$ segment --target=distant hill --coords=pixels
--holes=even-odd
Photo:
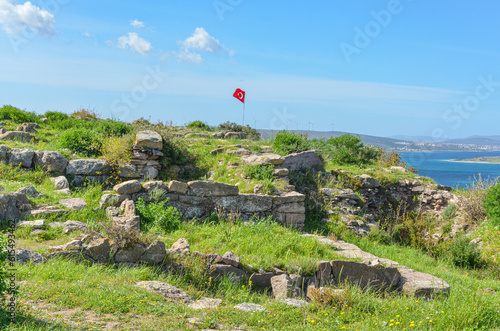
[[[405,145],[411,144],[411,142],[405,140],[374,136],[351,133],[348,132],[330,131],[325,132],[321,131],[295,130],[290,130],[288,131],[300,134],[307,134],[309,139],[320,138],[327,138],[339,136],[346,133],[360,137],[364,144],[367,144],[381,147],[389,150],[396,149],[400,148]],[[270,139],[279,132],[278,130],[258,129],[257,131],[261,134],[263,139]]]
[[[465,138],[452,139],[444,141],[443,143],[450,144],[470,144],[488,146],[499,146],[500,144],[500,136],[496,135],[494,136],[473,136]]]
[[[402,140],[410,141],[429,142],[441,142],[444,140],[438,140],[430,136],[416,136],[398,135],[394,135],[387,138]]]

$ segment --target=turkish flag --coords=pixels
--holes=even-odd
[[[243,103],[245,102],[245,91],[241,90],[242,89],[237,88],[233,95],[233,96],[239,100]]]

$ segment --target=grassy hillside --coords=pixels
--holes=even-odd
[[[418,176],[414,169],[393,172],[390,166],[407,167],[396,154],[366,146],[352,137],[333,139],[306,139],[299,135],[284,133],[272,140],[259,139],[254,130],[227,122],[214,129],[197,120],[184,127],[172,127],[161,123],[151,124],[141,120],[131,123],[100,119],[95,112],[82,110],[70,115],[53,112],[39,115],[5,105],[0,111],[0,120],[6,130],[14,130],[24,122],[33,122],[39,125],[32,142],[4,141],[0,143],[9,147],[58,151],[69,159],[86,158],[103,158],[111,162],[128,162],[136,132],[149,128],[160,133],[164,140],[161,180],[211,180],[238,185],[240,193],[252,193],[256,184],[263,185],[263,194],[274,194],[292,184],[307,195],[305,231],[344,240],[380,257],[391,259],[409,267],[445,279],[452,287],[449,297],[414,298],[391,292],[376,292],[340,284],[336,287],[345,289],[343,296],[325,294],[304,307],[293,307],[272,298],[269,293],[258,289],[247,281],[236,283],[229,279],[215,280],[208,277],[202,261],[190,255],[177,262],[187,267],[181,272],[166,272],[153,267],[132,268],[82,264],[59,258],[40,264],[16,265],[16,280],[19,285],[17,319],[10,324],[5,305],[0,312],[0,323],[6,330],[186,330],[209,329],[282,330],[366,330],[388,328],[399,330],[492,330],[500,328],[500,282],[497,253],[500,246],[500,230],[494,221],[485,218],[482,202],[493,183],[474,184],[468,191],[454,192],[460,197],[457,209],[432,213],[405,212],[396,208],[380,222],[381,228],[361,238],[349,230],[338,214],[328,214],[325,206],[317,205],[314,194],[320,188],[352,188],[360,195],[354,175],[369,174],[384,185],[416,180],[430,187],[436,187],[432,180]],[[306,275],[315,273],[317,261],[338,259],[335,249],[303,235],[300,230],[282,227],[271,219],[260,219],[253,223],[245,223],[236,215],[214,215],[206,220],[181,220],[166,204],[151,203],[151,219],[141,220],[150,223],[138,237],[144,241],[160,240],[169,245],[181,238],[187,238],[192,250],[207,254],[233,251],[249,270],[280,268],[291,273],[299,271]],[[305,171],[290,174],[288,182],[273,176],[271,167],[245,165],[237,154],[226,153],[243,148],[249,151],[266,151],[283,155],[312,149],[319,150],[326,167],[320,171]],[[66,197],[56,192],[50,174],[43,169],[25,170],[0,163],[0,185],[8,193],[30,184],[45,196],[29,199],[33,205],[43,204],[61,207],[59,200]],[[98,206],[101,195],[111,187],[105,184],[87,184],[81,187],[71,187],[71,197],[82,197],[88,205],[83,209],[45,218],[47,224],[74,220],[86,223],[90,230],[106,234],[110,224],[105,211]],[[135,286],[135,281],[156,280],[177,286],[196,298],[206,297],[223,299],[224,304],[217,309],[199,310],[166,301],[162,297]],[[31,227],[15,229],[15,246],[47,254],[52,246],[60,245],[85,234],[77,231],[66,235],[60,228],[49,228],[35,235]],[[430,241],[424,234],[427,229],[443,229],[444,236],[456,220],[470,224],[474,230],[446,240]],[[245,132],[250,139],[221,139],[210,137],[219,128]],[[247,313],[233,307],[243,302],[260,304],[267,311]],[[155,221],[168,213],[168,228],[157,225]],[[7,224],[2,223],[3,237],[8,237]],[[469,242],[481,237],[481,248]],[[331,173],[340,174],[335,181],[331,179]],[[7,262],[1,258],[4,268]]]

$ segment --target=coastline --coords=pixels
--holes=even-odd
[[[472,163],[489,164],[496,164],[500,165],[500,161],[496,162],[478,161],[470,160],[464,159],[466,160],[456,160],[450,159],[452,160],[442,160],[445,161],[449,162],[466,163]]]

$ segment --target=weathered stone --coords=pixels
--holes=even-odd
[[[158,190],[162,190],[166,193],[168,192],[168,188],[164,183],[163,181],[150,181],[142,184],[143,188],[147,191]]]
[[[173,180],[169,182],[168,187],[168,191],[172,193],[185,194],[186,194],[189,188],[188,184],[175,180]]]
[[[40,234],[44,233],[46,231],[40,229],[34,230],[29,234],[34,237],[39,235]]]
[[[264,186],[262,184],[258,184],[254,186],[253,194],[254,192],[254,194],[258,194],[263,190]]]
[[[247,277],[246,272],[238,268],[234,267],[230,265],[220,264],[214,264],[216,265],[212,265],[212,269],[211,270],[214,277],[223,277],[225,276],[237,282],[242,281],[240,280]]]
[[[246,133],[240,132],[228,132],[224,134],[224,139],[244,139],[246,137]]]
[[[64,224],[63,222],[56,221],[54,222],[48,223],[47,226],[51,228],[63,228]]]
[[[239,191],[237,186],[223,183],[216,182],[200,181],[192,181],[188,183],[189,188],[188,195],[203,196],[234,196],[238,195]]]
[[[120,250],[116,253],[114,257],[114,261],[117,263],[133,263],[138,262],[141,257],[144,253],[146,251],[144,247],[138,244],[133,244],[132,246],[124,248]]]
[[[159,264],[160,263],[164,260],[166,254],[166,250],[164,242],[160,241],[155,241],[149,245],[144,253],[140,258],[140,262]]]
[[[61,176],[54,178],[54,182],[55,188],[59,190],[64,189],[69,189],[70,185],[69,182],[65,176]]]
[[[287,168],[283,167],[275,167],[273,170],[273,174],[276,176],[280,177],[284,177],[289,175],[289,170]]]
[[[277,209],[276,207],[276,212],[287,213],[305,213],[305,207],[303,203],[295,202],[291,202],[293,203],[288,203],[279,205]]]
[[[188,304],[194,302],[194,298],[182,290],[176,287],[169,284],[157,281],[143,281],[139,282],[136,282],[136,286],[138,286],[154,292],[163,296],[167,299],[167,302],[181,303]]]
[[[255,304],[251,303],[242,303],[237,305],[233,308],[247,312],[268,312],[267,310],[260,305]]]
[[[108,175],[112,168],[108,165],[106,160],[98,159],[79,159],[77,160],[70,160],[66,168],[66,174],[71,175],[96,176]]]
[[[34,155],[34,151],[30,149],[24,149],[12,148],[10,150],[8,163],[14,166],[21,166],[26,168],[30,168],[32,166],[33,162]]]
[[[63,228],[64,233],[70,233],[76,231],[85,231],[87,228],[87,224],[79,221],[73,221],[69,220],[65,222],[64,221]]]
[[[240,264],[240,260],[238,256],[236,256],[233,252],[229,251],[222,256],[222,261],[224,264],[231,265],[237,268],[238,268]]]
[[[122,227],[136,229],[134,230],[140,231],[140,217],[138,216],[120,216],[116,217],[111,218],[115,224]]]
[[[17,130],[15,131],[21,131],[31,133],[36,133],[39,128],[40,130],[40,126],[36,123],[23,123],[15,129]]]
[[[69,199],[65,199],[59,200],[59,203],[66,207],[67,208],[69,208],[73,210],[77,210],[82,209],[86,207],[86,201],[80,198],[71,198]]]
[[[15,259],[19,264],[23,265],[28,262],[30,262],[36,264],[42,263],[46,261],[47,259],[45,256],[39,253],[30,250],[24,249],[15,249]]]
[[[119,165],[118,170],[119,177],[124,178],[140,178],[141,176],[136,166],[131,164],[125,164],[123,165]]]
[[[303,286],[302,281],[302,277],[297,276],[292,279],[289,275],[285,274],[281,274],[271,278],[271,282],[273,294],[276,299],[283,299],[292,297],[300,297],[303,293],[302,288]]]
[[[15,141],[28,142],[32,141],[34,137],[30,134],[25,132],[19,131],[4,131],[6,132],[0,134],[0,140],[8,140]]]
[[[43,197],[44,195],[38,191],[32,186],[27,186],[19,188],[16,192],[19,193],[21,193],[32,198],[36,198]]]
[[[284,163],[285,159],[281,156],[277,154],[276,154],[268,153],[270,154],[265,154],[253,155],[245,156],[241,158],[242,161],[247,164],[262,165],[266,166],[269,165],[281,165]]]
[[[64,173],[68,163],[67,159],[59,153],[54,151],[35,151],[33,162],[38,166],[50,172],[57,173]]]
[[[163,147],[163,140],[161,136],[161,135],[154,131],[150,130],[145,130],[137,133],[136,138],[134,145],[138,147],[142,147],[161,150]]]
[[[154,179],[158,177],[159,173],[158,169],[156,167],[149,165],[145,166],[140,172],[140,173],[144,178],[149,179]]]
[[[249,150],[243,148],[239,148],[241,149],[231,150],[227,151],[226,154],[233,155],[242,156],[246,155],[250,155],[251,154]]]
[[[218,147],[220,148],[217,148],[211,151],[210,152],[211,155],[216,155],[223,152],[224,150],[224,148],[222,147]]]
[[[371,176],[366,174],[361,174],[363,175],[357,175],[353,177],[358,180],[362,183],[362,188],[373,188],[380,187],[380,182],[376,179]]]
[[[207,298],[203,297],[198,300],[190,304],[189,303],[189,308],[197,310],[206,309],[215,309],[222,305],[223,301],[223,300],[219,299]]]
[[[181,238],[178,240],[173,244],[172,243],[171,249],[174,253],[189,254],[190,252],[190,246],[186,238]]]
[[[389,269],[395,269],[391,271],[385,272],[381,269],[369,266],[366,264],[357,262],[334,260],[336,261],[331,261],[332,273],[337,282],[342,284],[348,281],[362,288],[388,289],[397,286],[400,279],[400,275],[396,268],[386,268]],[[385,275],[392,276],[390,279]]]
[[[280,302],[282,302],[289,306],[300,308],[309,305],[309,304],[307,301],[299,299],[288,298],[280,300]]]
[[[317,262],[318,269],[315,275],[314,276],[314,282],[316,287],[321,287],[329,285],[334,285],[335,281],[332,271],[332,267],[329,261],[321,261]]]
[[[252,283],[254,285],[261,288],[270,288],[272,287],[271,282],[271,278],[275,276],[276,275],[272,272],[258,272],[260,273],[255,273],[250,276],[250,280]]]
[[[301,169],[310,168],[319,169],[323,168],[323,163],[316,151],[312,150],[311,151],[307,151],[299,153],[293,153],[288,155],[284,157],[284,161],[282,166],[292,171],[301,170]]]
[[[20,227],[33,227],[33,229],[41,229],[43,228],[45,224],[45,220],[35,220],[33,221],[23,221],[18,223],[17,225]]]
[[[275,205],[288,203],[297,202],[304,202],[305,200],[305,195],[297,192],[288,192],[278,196],[273,196],[273,202]]]
[[[138,180],[130,180],[114,186],[113,190],[119,194],[132,194],[140,192],[142,190],[142,186]]]
[[[399,269],[401,276],[398,287],[402,292],[408,295],[420,297],[427,297],[439,294],[448,295],[451,287],[447,282],[437,277],[427,274],[402,266]]]
[[[9,148],[7,146],[1,145],[0,146],[0,161],[6,162],[5,161],[7,160]]]
[[[123,194],[105,194],[101,197],[100,202],[100,208],[103,208],[111,206],[115,207],[120,206],[122,202],[128,199],[131,199],[131,195]]]
[[[85,249],[86,254],[90,256],[93,260],[98,262],[105,263],[112,261],[113,257],[116,252],[116,246],[115,242],[107,238],[99,238],[89,243],[86,250]]]
[[[250,213],[270,211],[272,207],[272,202],[273,200],[271,196],[264,195],[244,194],[239,194],[241,195],[218,197],[212,199],[214,205],[222,208],[227,211],[237,211],[245,213]]]

